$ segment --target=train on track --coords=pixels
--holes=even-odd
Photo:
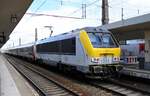
[[[116,40],[113,36],[109,30],[103,29],[95,27],[86,27],[79,29],[73,30],[67,33],[59,34],[61,35],[52,36],[48,38],[40,40],[37,41],[32,43],[14,47],[9,49],[5,50],[5,53],[21,57],[32,60],[38,62],[45,63],[60,69],[61,70],[72,71],[76,71],[84,73],[86,77],[93,78],[101,78],[109,76],[113,74],[114,74],[122,69],[122,67],[120,64],[120,49],[119,45]]]

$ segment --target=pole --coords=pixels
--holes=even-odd
[[[85,19],[86,19],[86,4],[82,4],[82,18]]]
[[[39,40],[38,39],[37,34],[37,28],[35,28],[35,41]]]
[[[61,7],[63,5],[63,1],[61,0],[60,3],[61,1]]]
[[[123,22],[124,19],[124,9],[122,7],[121,12],[121,16]]]
[[[52,28],[54,27],[52,26],[44,26],[45,28],[49,28],[50,32],[50,38],[52,36],[53,32]]]
[[[14,46],[14,41],[13,43],[13,48]]]
[[[110,23],[109,22],[109,11],[108,4],[108,0],[102,0],[102,25]]]
[[[138,8],[138,16],[140,12]]]
[[[21,38],[19,38],[19,46],[21,46]]]

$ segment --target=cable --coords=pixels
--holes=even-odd
[[[94,4],[98,2],[99,1],[101,0],[97,0],[89,4],[87,4],[87,7],[89,7]]]
[[[78,12],[79,11],[81,11],[82,7],[80,7],[80,8],[74,11],[68,15],[66,16],[69,16]],[[98,2],[100,0],[97,0],[91,3],[86,5],[86,8],[89,7],[94,4]]]
[[[61,18],[68,18],[77,19],[81,19],[83,18],[74,17],[64,16],[56,15],[44,14],[31,13],[26,13],[26,15],[37,16],[48,16]]]
[[[37,7],[34,12],[36,13],[47,1],[48,0],[44,0],[38,7],[36,6]],[[31,19],[32,17],[32,15],[31,15],[27,21]],[[36,0],[34,0],[33,4],[38,1]],[[33,6],[32,4],[31,6]]]
[[[41,4],[35,11],[36,13],[47,1],[48,0],[44,0]]]
[[[73,1],[67,0],[54,0],[52,1],[58,2],[59,2],[59,3],[61,6],[64,5],[68,4],[70,5],[74,4],[72,5],[78,5],[82,2],[78,1],[73,0],[75,1],[71,0]],[[61,5],[61,4],[62,4],[62,5]]]
[[[80,8],[74,11],[68,15],[66,16],[69,16],[76,13],[82,9]]]

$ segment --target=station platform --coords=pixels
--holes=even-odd
[[[139,64],[132,64],[128,65],[124,65],[124,67],[122,71],[121,70],[121,74],[123,74],[127,75],[141,78],[150,79],[150,70],[140,69],[138,65]]]
[[[1,54],[0,55],[0,96],[40,96],[37,93],[24,78],[18,73],[12,65],[10,65],[6,58]]]

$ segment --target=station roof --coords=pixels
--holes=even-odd
[[[19,22],[25,13],[26,11],[29,7],[33,0],[1,0],[0,3],[0,46],[1,48],[4,43],[5,45],[5,43],[9,38],[10,33],[12,32],[15,27]]]
[[[136,17],[131,18],[121,21],[116,22],[101,26],[99,27],[103,27],[106,28],[112,32],[113,32],[113,33],[118,39],[119,40],[125,40],[140,39],[144,39],[144,32],[150,30],[150,14],[146,14],[144,15],[143,15]]]

